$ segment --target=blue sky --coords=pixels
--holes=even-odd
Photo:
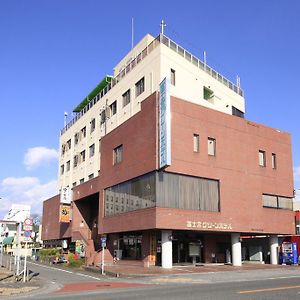
[[[0,0],[0,99],[1,103],[0,132],[1,147],[0,188],[0,219],[13,203],[30,203],[34,212],[41,212],[41,201],[55,192],[57,172],[57,155],[59,132],[63,125],[64,111],[70,112],[81,101],[106,74],[112,74],[112,69],[121,58],[131,49],[131,18],[134,17],[135,29],[135,41],[140,40],[147,32],[156,36],[160,30],[159,24],[162,18],[168,23],[164,33],[200,58],[205,49],[208,64],[230,79],[234,81],[237,74],[241,77],[241,84],[246,96],[246,118],[261,123],[290,132],[292,136],[295,177],[295,187],[300,189],[300,138],[299,127],[300,97],[299,93],[300,47],[300,2],[296,0],[206,1],[162,1],[152,0],[146,4],[140,1],[116,1],[106,2],[93,0],[9,1]]]

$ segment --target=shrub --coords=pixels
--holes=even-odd
[[[42,262],[43,261],[49,260],[49,262],[52,257],[55,257],[59,255],[59,249],[53,248],[44,248],[39,251],[39,255]]]
[[[79,268],[83,265],[85,264],[84,259],[81,258],[77,259],[73,253],[70,253],[68,256],[68,266],[72,267]]]

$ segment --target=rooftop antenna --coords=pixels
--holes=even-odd
[[[236,77],[236,84],[239,89],[240,87],[240,78],[238,74]]]
[[[133,49],[134,43],[134,19],[132,16],[131,29],[131,33],[132,37],[131,44],[131,49]]]
[[[204,65],[204,69],[206,69],[207,62],[206,61],[206,52],[204,49],[203,55]]]
[[[164,20],[161,20],[160,27],[161,25],[161,34],[164,35],[164,27],[166,26],[166,22],[165,24]]]
[[[67,120],[68,114],[67,112],[64,112],[64,128],[67,124]]]

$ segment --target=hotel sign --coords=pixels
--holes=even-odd
[[[189,228],[195,228],[209,230],[232,230],[232,225],[229,223],[219,223],[215,222],[197,221],[186,221],[186,227]]]
[[[61,188],[60,199],[60,203],[67,204],[71,204],[71,191],[69,187],[63,187]]]
[[[159,158],[160,156],[159,167],[162,168],[171,165],[171,123],[170,102],[169,83],[166,77],[160,84],[159,107],[159,135],[160,141]]]

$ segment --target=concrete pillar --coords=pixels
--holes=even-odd
[[[241,248],[240,235],[239,233],[233,233],[231,234],[232,252],[232,265],[235,266],[241,266],[242,264]]]
[[[278,237],[275,235],[271,235],[270,238],[269,242],[270,244],[270,263],[273,264],[278,264]]]
[[[162,230],[161,233],[161,243],[162,249],[161,247],[162,253],[161,252],[162,267],[165,268],[172,268],[172,238],[171,240],[172,235],[172,231],[170,230]]]

